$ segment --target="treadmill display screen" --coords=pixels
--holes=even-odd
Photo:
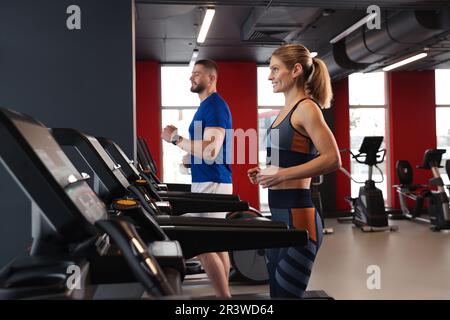
[[[14,118],[13,121],[41,160],[86,219],[92,224],[99,219],[105,219],[107,215],[105,205],[99,199],[70,161],[51,135],[47,128],[41,126],[21,119]]]

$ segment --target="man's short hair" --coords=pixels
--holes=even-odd
[[[204,68],[209,70],[210,71],[214,71],[218,76],[218,67],[216,62],[212,60],[208,59],[202,59],[195,62],[195,65],[202,65]]]

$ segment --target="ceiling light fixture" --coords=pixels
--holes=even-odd
[[[193,67],[196,61],[199,54],[199,50],[198,49],[194,49],[192,55],[189,65],[190,68],[194,68]]]
[[[427,53],[423,52],[425,53],[422,53],[412,56],[400,61],[383,68],[382,70],[386,72],[397,68],[399,67],[424,58],[427,56]]]
[[[360,20],[330,40],[330,43],[333,44],[348,36],[350,34],[363,25],[372,20],[377,16],[377,13],[371,13],[364,17]]]
[[[205,40],[211,24],[214,16],[215,14],[215,9],[207,9],[204,17],[203,21],[197,40],[198,43],[204,43]]]

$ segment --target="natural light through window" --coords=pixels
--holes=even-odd
[[[258,107],[271,107],[275,106],[278,107],[284,105],[284,95],[281,93],[273,93],[272,83],[268,79],[270,72],[269,67],[257,67],[257,79],[258,101]]]
[[[191,183],[190,169],[186,168],[182,165],[183,157],[186,153],[182,151],[177,147],[171,144],[162,141],[163,157],[164,181],[168,182],[185,183]],[[188,128],[193,117],[197,109],[169,109],[167,108],[162,110],[162,128],[170,124],[176,126],[178,129],[179,134],[185,137],[189,137]]]
[[[443,159],[441,165],[444,167],[440,169],[441,175],[446,185],[450,184],[450,180],[445,168],[446,161],[450,159],[450,92],[449,88],[450,82],[450,69],[436,69],[435,72],[436,104],[437,105],[436,112],[436,125],[437,147],[441,149],[446,149],[446,153],[444,153],[442,159]]]
[[[363,105],[380,106],[385,106],[385,87],[384,72],[375,72],[373,73],[354,73],[349,76],[349,101],[351,106]]]
[[[163,66],[161,69],[161,93],[162,113],[161,122],[162,128],[168,125],[175,125],[178,129],[178,133],[185,137],[189,137],[188,128],[193,117],[200,103],[198,95],[190,92],[190,78],[192,69],[187,66]],[[163,177],[164,181],[174,183],[191,183],[190,169],[185,168],[182,164],[183,155],[187,154],[178,148],[166,142],[161,142],[163,154]]]
[[[280,93],[273,93],[272,85],[268,78],[270,71],[269,67],[257,67],[257,80],[258,102],[258,110],[259,154],[259,162],[260,166],[265,166],[267,151],[266,153],[267,141],[267,130],[273,122],[284,104],[284,95]],[[268,190],[261,187],[259,187],[260,203],[260,207],[263,212],[269,211],[268,202]]]
[[[386,122],[385,89],[385,77],[383,72],[375,73],[356,73],[349,76],[350,127],[350,146],[353,153],[357,154],[363,140],[364,136],[381,136],[386,137],[385,128]],[[357,197],[361,186],[368,177],[368,166],[357,162],[351,158],[351,176],[357,181],[362,182],[361,185],[351,180],[351,193],[352,197]],[[376,165],[380,170],[374,167],[372,179],[376,182],[376,186],[382,190],[384,198],[387,199],[387,179],[386,158],[383,163]],[[386,148],[386,139],[385,137],[381,149]]]
[[[435,72],[435,76],[436,98],[436,104],[439,105],[449,105],[450,107],[450,69],[436,69]]]
[[[189,79],[190,79],[192,69],[187,66],[163,66],[161,69],[161,103],[163,107],[174,107],[199,106],[199,100],[198,95],[190,91],[191,84]]]

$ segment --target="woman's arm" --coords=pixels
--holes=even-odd
[[[258,175],[258,181],[265,188],[277,185],[281,182],[288,180],[308,178],[328,173],[338,169],[341,165],[340,154],[334,137],[323,117],[321,110],[311,101],[307,100],[300,107],[296,109],[293,115],[292,120],[294,127],[298,130],[304,129],[313,142],[319,153],[318,157],[304,164],[287,168],[278,168],[270,167],[261,171]]]

